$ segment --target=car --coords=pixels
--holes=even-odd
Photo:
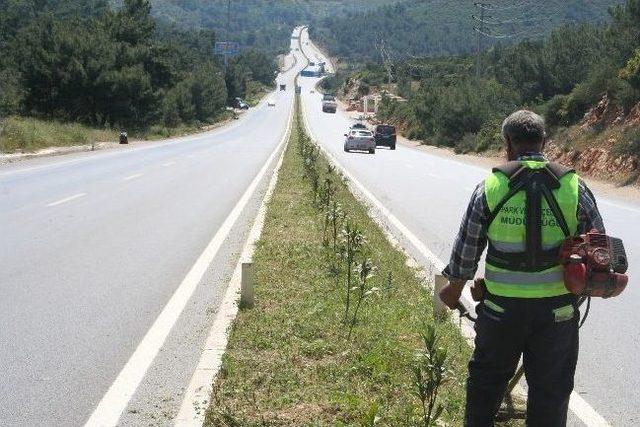
[[[274,98],[269,98],[267,102],[267,106],[274,107],[276,104],[276,102]]]
[[[231,104],[232,107],[238,109],[242,109],[246,110],[249,109],[249,106],[245,101],[238,97],[237,97],[235,98],[234,98]]]
[[[344,150],[345,152],[349,152],[352,150],[360,150],[367,151],[371,154],[375,154],[376,145],[375,144],[375,140],[371,131],[364,129],[350,129],[345,135]]]
[[[396,142],[397,138],[395,126],[386,124],[381,124],[374,127],[374,135],[376,146],[387,146],[392,150],[396,150]]]
[[[336,113],[337,107],[337,103],[335,99],[335,96],[330,94],[324,94],[322,101],[322,110],[323,112],[332,113]]]

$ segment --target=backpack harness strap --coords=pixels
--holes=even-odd
[[[499,251],[490,241],[486,260],[496,267],[519,271],[535,272],[550,268],[557,264],[558,248],[544,249],[542,243],[542,199],[546,201],[559,226],[566,237],[571,235],[570,228],[552,191],[561,187],[560,179],[567,174],[575,171],[555,163],[548,163],[544,168],[536,169],[529,168],[517,161],[512,161],[493,169],[494,172],[500,172],[509,178],[509,191],[489,215],[487,228],[490,226],[506,203],[520,191],[526,191],[525,212],[525,225],[526,229],[525,252],[516,253]]]

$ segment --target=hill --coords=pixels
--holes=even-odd
[[[292,28],[296,25],[317,23],[324,19],[333,19],[333,17],[362,12],[393,3],[398,0],[232,0],[230,3],[229,40],[240,42],[244,47],[256,47],[272,51],[281,50],[287,47]],[[227,0],[152,0],[153,15],[161,21],[185,29],[201,29],[214,30],[224,39],[227,25]]]
[[[380,59],[380,51],[373,46],[384,44],[385,49],[391,57],[432,56],[458,54],[476,50],[476,34],[474,27],[483,27],[485,32],[493,37],[485,37],[484,47],[500,43],[510,43],[527,38],[541,38],[549,34],[552,29],[562,24],[585,22],[602,22],[608,19],[608,8],[622,2],[618,0],[550,0],[509,2],[502,0],[493,1],[484,11],[484,25],[471,18],[475,15],[479,19],[483,12],[470,1],[429,0],[420,2],[405,0],[398,3],[367,11],[350,12],[338,19],[324,18],[318,26],[312,27],[312,35],[334,55],[340,57],[363,59]]]

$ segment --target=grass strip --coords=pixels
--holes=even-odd
[[[406,256],[390,244],[383,233],[369,217],[366,207],[357,201],[320,153],[312,147],[297,115],[275,191],[267,212],[264,229],[254,256],[256,305],[253,309],[240,311],[231,330],[228,346],[207,413],[205,425],[224,426],[276,425],[281,426],[334,425],[425,425],[425,408],[419,396],[425,394],[426,379],[435,374],[425,366],[432,357],[445,357],[438,371],[443,380],[433,412],[441,406],[441,421],[460,426],[464,407],[464,382],[470,349],[451,322],[437,323],[433,318],[430,291],[415,269],[408,266]],[[339,207],[336,238],[333,242],[332,207]],[[352,268],[348,268],[349,233],[358,250],[352,252]],[[349,310],[346,314],[348,269],[351,273]],[[422,389],[416,385],[420,378]]]

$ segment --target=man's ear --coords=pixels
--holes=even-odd
[[[507,136],[505,136],[506,150],[507,160],[513,160],[513,150],[512,143],[509,137]]]

